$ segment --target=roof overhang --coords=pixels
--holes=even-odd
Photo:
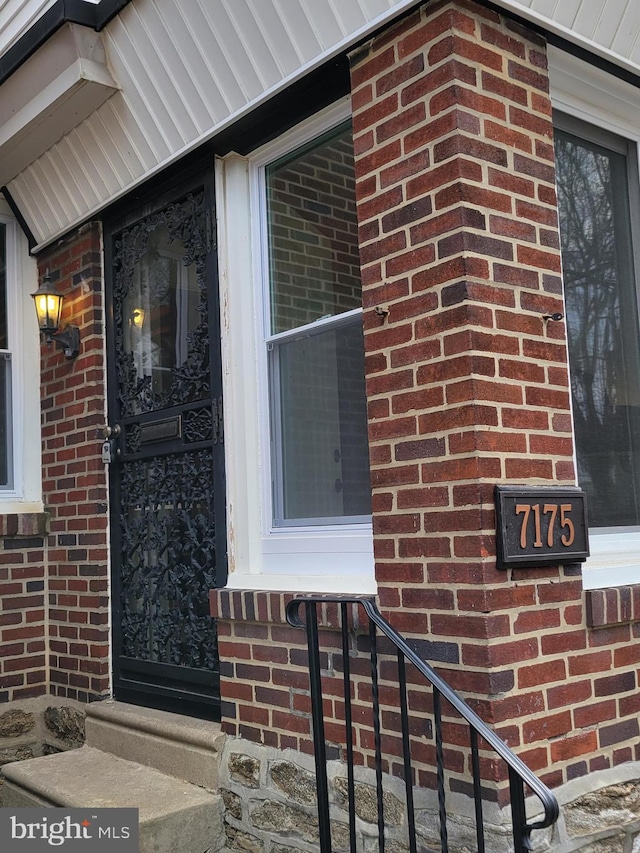
[[[174,33],[152,3],[140,2],[135,10],[125,8],[131,0],[100,0],[95,4],[76,0],[56,0],[49,10],[0,57],[0,186],[36,252],[187,155],[206,144],[285,92],[287,88],[367,39],[381,27],[418,5],[422,0],[376,0],[383,9],[376,17],[363,17],[359,28],[342,28],[332,0],[296,0],[306,10],[320,6],[327,25],[314,36],[319,48],[314,54],[309,47],[308,18],[300,16],[296,25],[287,19],[279,0],[260,0],[259,4],[243,5],[244,13],[224,20],[232,32],[233,52],[223,44],[214,24],[202,18],[197,36],[185,25]],[[479,0],[518,19],[524,19],[553,43],[635,86],[640,86],[640,66],[629,56],[619,56],[529,9],[530,0]],[[103,36],[120,92],[102,59],[77,53],[42,92],[15,91],[13,103],[5,93],[24,66],[26,79],[50,81],[38,64],[61,27],[85,28],[85,36],[94,36],[117,15],[117,19]],[[280,41],[266,38],[258,51],[249,35],[261,26],[257,10],[270,7],[287,38],[287,56],[299,58],[287,64],[279,60]],[[138,62],[137,43],[149,50],[149,43],[165,45],[160,61]],[[207,99],[194,90],[191,55],[198,61],[198,89],[211,94]],[[190,6],[173,0],[174,11]],[[5,120],[15,122],[10,129],[1,127]],[[352,0],[353,9],[368,6]],[[220,66],[229,55],[228,68]],[[19,134],[23,144],[13,144]],[[219,49],[202,50],[209,44]]]
[[[104,103],[118,88],[109,71],[100,34],[84,26],[66,23],[3,83],[0,89],[0,187],[6,184]],[[51,81],[43,88],[41,84],[43,80]]]

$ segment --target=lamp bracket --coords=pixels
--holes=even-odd
[[[47,335],[47,342],[54,341],[59,346],[63,348],[65,357],[70,359],[78,356],[80,349],[80,334],[78,326],[68,325],[61,332]]]

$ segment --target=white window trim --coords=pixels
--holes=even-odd
[[[7,308],[9,323],[9,347],[12,363],[12,444],[13,488],[0,490],[0,514],[39,512],[43,510],[41,479],[40,385],[39,342],[37,326],[31,293],[37,288],[37,264],[29,255],[27,241],[5,201],[0,198],[0,222],[6,226],[7,276]]]
[[[233,153],[216,161],[220,296],[222,324],[222,346],[229,559],[228,587],[235,588],[329,592],[375,593],[372,523],[318,527],[272,528],[271,523],[268,374],[265,346],[265,275],[266,265],[264,169],[268,163],[311,140],[350,117],[350,100],[344,99],[246,158]]]
[[[635,143],[637,155],[640,159],[640,94],[639,89],[574,56],[549,45],[548,50],[550,89],[553,108],[626,138]],[[590,549],[591,555],[583,566],[582,578],[584,589],[595,589],[640,583],[640,528],[603,528],[589,530]],[[640,276],[640,264],[636,264],[636,277]]]

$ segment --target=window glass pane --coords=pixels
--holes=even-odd
[[[0,223],[0,350],[8,349],[7,298],[6,254],[6,226]]]
[[[146,250],[134,267],[128,291],[124,297],[122,326],[124,357],[135,372],[135,376],[130,375],[132,407],[136,412],[149,411],[174,403],[183,402],[182,397],[190,391],[188,380],[181,388],[181,374],[188,374],[190,354],[202,320],[201,303],[201,290],[195,263],[185,264],[186,250],[184,244],[171,236],[166,225],[159,225],[148,234]]]
[[[361,290],[354,178],[353,148],[350,125],[323,138],[268,167],[266,172],[271,293],[271,333],[275,334],[361,307]]]
[[[11,440],[11,361],[8,354],[1,354],[0,359],[0,487],[12,487]]]
[[[341,315],[361,308],[362,300],[357,233],[353,149],[350,125],[346,124],[266,168],[268,226],[270,334],[293,333],[270,342],[273,497],[274,525],[327,524],[363,520],[371,514],[362,323],[360,314],[346,318]],[[323,323],[311,332],[296,334],[295,330],[323,319]]]
[[[588,494],[589,524],[598,527],[637,525],[640,521],[640,360],[636,290],[631,243],[627,167],[625,155],[561,131],[556,131],[557,175],[569,351],[579,482]]]
[[[371,500],[368,457],[363,338],[360,316],[354,322],[278,344],[273,351],[274,381],[279,390],[280,405],[275,415],[279,422],[274,430],[278,441],[275,466],[279,485],[276,496],[276,522],[326,523],[352,516],[368,516],[371,511]]]

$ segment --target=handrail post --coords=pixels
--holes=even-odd
[[[378,816],[378,847],[379,853],[384,853],[385,849],[384,820],[384,809],[382,767],[381,729],[378,672],[377,637],[376,625],[370,621],[369,626],[370,654],[372,690],[372,705],[374,736],[376,791]]]
[[[441,695],[439,690],[434,685],[433,690],[433,708],[435,736],[436,742],[437,787],[439,814],[441,849],[442,853],[448,853],[448,841],[447,820],[445,786],[443,744],[442,733]]]
[[[397,649],[399,690],[403,751],[403,761],[405,788],[405,794],[407,806],[407,816],[409,848],[409,853],[417,853],[415,815],[415,810],[413,794],[413,773],[411,763],[410,736],[408,708],[406,668],[404,658],[400,649]]]
[[[321,853],[332,853],[331,838],[328,785],[321,674],[316,602],[305,602],[306,627],[309,656],[309,669],[316,776],[318,811],[319,840]]]
[[[470,727],[471,767],[475,808],[477,851],[481,853],[486,849],[482,803],[482,779],[478,738],[505,763],[508,769],[514,853],[531,853],[531,832],[552,826],[559,816],[558,800],[510,748],[407,642],[381,614],[371,597],[329,596],[306,595],[292,599],[287,605],[287,620],[290,625],[306,629],[309,658],[309,671],[316,773],[320,852],[331,853],[331,831],[317,609],[318,604],[340,603],[341,607],[343,667],[347,745],[350,843],[352,853],[355,845],[355,808],[352,735],[350,731],[353,721],[350,697],[350,671],[348,636],[346,632],[346,604],[362,606],[369,619],[369,629],[375,770],[378,817],[378,844],[380,853],[384,853],[385,841],[384,806],[382,771],[382,740],[377,638],[376,629],[396,647],[398,660],[398,684],[402,735],[403,763],[408,814],[409,848],[412,853],[416,848],[411,759],[411,728],[408,715],[405,663],[409,662],[432,688],[437,790],[441,852],[447,853],[449,844],[447,827],[445,755],[443,736],[442,701],[446,702],[447,716],[454,710]],[[543,808],[543,816],[528,823],[524,788],[536,796]],[[302,622],[299,612],[304,605],[306,620]]]
[[[514,840],[514,849],[515,853],[530,853],[532,847],[530,837],[530,829],[527,823],[525,799],[524,794],[524,784],[522,780],[510,766],[509,768],[509,779],[513,834]]]
[[[351,678],[349,654],[349,629],[347,603],[340,603],[343,664],[343,678],[345,697],[345,735],[347,762],[347,778],[349,822],[350,853],[356,853],[357,844],[356,839],[355,785],[354,771],[353,728],[353,723],[351,699]]]

